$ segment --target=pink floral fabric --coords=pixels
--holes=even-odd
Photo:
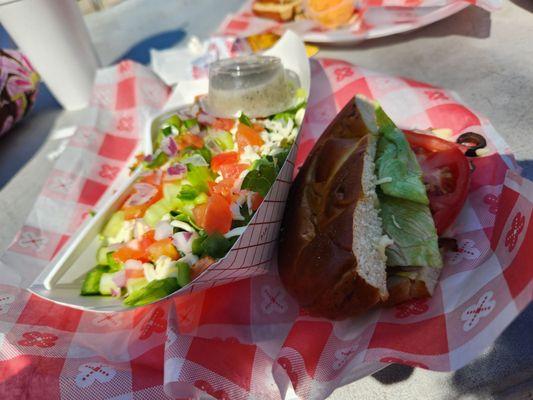
[[[6,132],[17,122],[27,114],[35,101],[39,80],[39,76],[34,70],[27,58],[19,52],[14,50],[0,50],[0,135]]]

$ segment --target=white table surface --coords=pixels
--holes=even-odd
[[[447,19],[410,33],[370,41],[351,47],[321,46],[320,56],[343,59],[381,72],[408,77],[455,90],[471,107],[489,117],[496,128],[510,144],[527,177],[533,178],[533,0],[504,1],[504,9],[492,15],[473,6]],[[440,373],[393,365],[373,375],[338,389],[332,394],[331,399],[481,399],[496,398],[533,399],[533,309],[531,305],[502,335],[486,353],[470,364],[456,372]],[[50,134],[54,128],[70,125],[76,118],[76,113],[63,113],[48,93],[43,92],[35,110],[8,135],[0,139],[0,253],[7,247],[29,212],[53,163],[48,157],[62,141]],[[212,34],[226,13],[238,9],[242,2],[238,0],[129,0],[115,8],[86,17],[93,41],[104,64],[113,62],[135,45],[160,33],[164,42],[172,44],[173,36],[177,41],[182,37],[177,30],[204,38]],[[9,42],[0,32],[0,46]]]

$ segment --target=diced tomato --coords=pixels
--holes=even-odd
[[[186,134],[180,135],[178,138],[178,148],[180,149],[184,149],[188,147],[200,148],[204,147],[204,142],[202,138],[200,136],[188,133]]]
[[[204,256],[195,263],[191,268],[191,279],[193,280],[196,278],[217,260],[209,256]]]
[[[131,279],[139,278],[143,278],[144,276],[144,270],[142,269],[133,269],[129,268],[131,269],[125,269],[125,272],[126,280]]]
[[[137,249],[127,245],[121,247],[113,253],[113,258],[117,261],[121,262],[125,262],[130,259],[137,260],[145,262],[148,261],[146,254],[143,250]]]
[[[145,182],[141,180],[141,181],[134,185],[133,192],[124,203],[121,208],[125,214],[125,219],[134,219],[142,217],[149,206],[153,204],[162,198],[162,193],[161,186],[156,186],[150,183]],[[143,177],[143,179],[158,179],[151,176],[147,177]]]
[[[124,211],[124,218],[127,220],[141,218],[144,214],[146,210],[148,207],[147,205],[143,205],[141,206],[136,206],[124,207],[123,206],[122,211]]]
[[[219,171],[221,166],[229,164],[234,164],[238,163],[239,159],[239,154],[236,152],[230,151],[232,152],[226,152],[218,154],[212,157],[211,162],[211,167],[213,171],[217,172]]]
[[[263,201],[265,199],[258,193],[254,193],[252,196],[252,210],[255,211],[257,210]]]
[[[249,168],[251,166],[248,164],[224,164],[220,166],[220,170],[219,171],[223,178],[226,179],[231,179],[235,180],[239,178],[240,174],[245,170]]]
[[[145,183],[150,184],[157,187],[161,184],[162,176],[162,171],[158,169],[152,171],[144,173],[139,181]]]
[[[232,221],[232,213],[230,209],[230,204],[226,198],[218,193],[214,193],[209,198],[205,206],[205,210],[201,216],[202,210],[198,210],[199,217],[196,223],[203,222],[199,225],[209,234],[217,232],[223,234],[227,233],[230,230]]]
[[[226,131],[230,131],[233,127],[235,123],[233,119],[218,118],[213,122],[212,126],[213,128],[222,130]]]
[[[145,251],[149,246],[155,242],[155,237],[154,239],[155,231],[153,230],[149,230],[151,231],[146,232],[141,238],[139,242],[139,248],[143,251]]]
[[[210,194],[219,194],[225,198],[228,202],[232,202],[232,191],[234,184],[234,179],[229,179],[227,178],[215,184],[214,182],[210,187]]]
[[[173,260],[177,260],[179,258],[179,254],[177,250],[173,244],[171,238],[165,238],[167,239],[160,240],[153,243],[146,249],[147,256],[151,261],[155,262],[161,256],[167,256]]]
[[[193,212],[194,221],[198,226],[203,227],[205,218],[205,215],[207,207],[207,203],[203,203],[205,204],[201,204],[194,207]]]
[[[253,128],[241,123],[239,123],[236,136],[237,143],[240,150],[244,149],[244,147],[248,145],[253,146],[260,146],[264,144],[264,142],[261,138],[258,132]]]

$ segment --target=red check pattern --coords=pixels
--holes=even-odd
[[[447,17],[461,10],[469,4],[478,6],[490,11],[498,10],[502,5],[502,0],[363,0],[358,2],[359,18],[349,25],[333,30],[328,30],[308,20],[282,23],[270,19],[260,18],[253,13],[251,7],[253,0],[249,0],[237,14],[229,15],[223,22],[218,33],[224,36],[246,37],[267,32],[283,33],[287,28],[296,31],[307,41],[321,43],[354,42],[372,38],[382,37],[415,29]]]
[[[105,71],[98,79],[93,105],[105,116],[94,125],[80,128],[53,170],[30,218],[1,260],[1,274],[0,297],[0,391],[1,399],[38,398],[85,399],[111,398],[198,398],[207,394],[218,399],[279,398],[288,386],[301,398],[322,399],[337,387],[372,373],[384,363],[399,363],[439,371],[456,370],[480,354],[532,299],[533,272],[528,258],[533,238],[533,183],[519,176],[514,159],[488,120],[464,106],[453,92],[405,79],[382,75],[338,60],[312,61],[312,86],[298,153],[295,148],[274,187],[232,252],[182,292],[163,302],[122,313],[102,314],[79,311],[43,300],[10,284],[17,275],[22,285],[30,283],[71,233],[90,203],[96,205],[103,192],[101,185],[109,185],[121,175],[108,168],[102,178],[102,164],[123,169],[128,165],[117,141],[106,136],[139,140],[146,108],[165,101],[167,89],[144,68],[128,62]],[[464,131],[476,131],[487,137],[490,153],[476,160],[468,202],[449,234],[458,238],[459,250],[446,254],[446,265],[434,297],[368,313],[358,319],[334,322],[310,317],[296,305],[279,282],[275,254],[276,238],[291,177],[334,115],[355,93],[363,93],[380,101],[387,112],[403,128],[451,128],[451,141]],[[140,89],[137,83],[151,81],[151,90]]]

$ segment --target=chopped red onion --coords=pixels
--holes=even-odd
[[[205,125],[212,125],[216,120],[217,119],[213,116],[212,115],[201,112],[200,113],[197,118],[199,123],[201,123]]]
[[[199,124],[198,126],[197,124],[192,126],[188,129],[190,133],[195,134],[196,134],[200,133],[200,129]]]
[[[112,278],[112,280],[117,286],[121,288],[126,286],[126,272],[123,268],[122,270],[115,272]]]
[[[247,227],[245,226],[241,226],[243,227],[238,227],[231,230],[224,234],[224,237],[229,238],[242,235],[246,229]]]
[[[107,250],[108,252],[112,252],[117,250],[124,245],[122,244],[124,243],[114,243],[107,246]]]
[[[197,238],[198,234],[194,232],[181,231],[176,233],[172,236],[174,246],[180,251],[186,254],[192,253],[192,244],[193,240]]]
[[[143,265],[141,261],[133,259],[130,259],[125,262],[125,269],[136,270],[141,269],[141,270],[143,269]]]
[[[144,159],[145,162],[149,162],[153,161],[153,155],[149,154],[145,156]]]
[[[171,236],[173,232],[173,228],[172,227],[168,221],[161,221],[159,222],[158,222],[155,228],[154,237],[155,240],[162,240]]]
[[[133,188],[134,188],[135,192],[131,195],[125,203],[126,206],[133,206],[142,205],[146,203],[154,197],[158,192],[157,188],[150,184],[141,182],[134,184]]]
[[[187,171],[187,167],[184,165],[180,163],[176,163],[172,165],[167,169],[167,174],[175,178],[182,177],[184,177]]]
[[[161,142],[160,148],[165,154],[171,157],[175,156],[178,152],[178,148],[174,138],[170,137],[165,137]]]
[[[205,159],[199,154],[194,154],[181,161],[185,164],[190,164],[196,166],[207,166],[209,165]]]

